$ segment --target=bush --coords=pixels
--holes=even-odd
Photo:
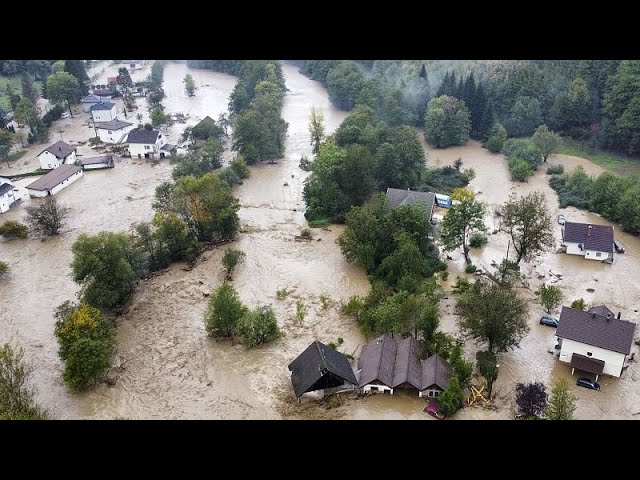
[[[247,308],[242,304],[236,291],[230,284],[224,284],[215,290],[210,296],[208,310],[205,316],[205,327],[209,336],[229,337],[235,335],[238,330],[238,322],[247,312]]]
[[[365,302],[363,297],[355,295],[348,299],[347,303],[343,305],[342,309],[342,313],[349,316],[352,316],[359,320],[363,312],[365,307]]]
[[[61,105],[57,105],[50,110],[42,117],[42,122],[48,127],[50,127],[53,121],[60,119],[65,110]]]
[[[25,219],[32,233],[43,236],[51,236],[59,234],[60,230],[65,226],[69,211],[69,208],[59,205],[55,197],[50,196],[37,203],[26,207],[27,214]]]
[[[465,292],[470,288],[470,284],[468,280],[464,277],[457,276],[456,278],[456,282],[453,288],[454,293],[459,293],[461,294]]]
[[[247,311],[240,320],[238,326],[238,330],[244,344],[249,348],[275,340],[282,335],[278,327],[276,317],[271,307],[267,306],[263,306],[251,311]]]
[[[306,313],[306,308],[303,301],[302,300],[298,300],[296,304],[296,318],[297,320],[301,325],[304,320]]]
[[[222,260],[222,264],[227,273],[227,278],[231,279],[231,277],[238,263],[242,262],[246,255],[243,251],[237,249],[231,248],[227,248],[224,253]]]
[[[322,308],[326,310],[330,305],[331,301],[331,299],[328,295],[324,294],[323,294],[321,295],[320,296],[320,303],[321,301]]]
[[[312,234],[310,229],[308,228],[303,228],[301,231],[300,236],[303,238],[310,239],[312,238]]]
[[[439,407],[447,417],[456,413],[463,406],[464,398],[464,393],[460,384],[459,380],[456,375],[453,375],[446,390],[443,392],[439,398]]]
[[[0,420],[46,420],[47,412],[36,404],[34,397],[34,391],[28,386],[33,367],[23,361],[24,353],[23,348],[13,349],[8,343],[0,348]]]
[[[584,299],[583,298],[579,298],[579,299],[574,300],[571,305],[571,308],[584,311],[585,309],[586,311],[586,303]]]
[[[519,159],[513,162],[509,161],[509,167],[511,172],[511,176],[513,181],[526,182],[529,177],[533,175],[534,171],[526,161]]]
[[[282,288],[277,290],[276,292],[276,296],[278,300],[282,300],[286,298],[289,294],[290,293],[285,286]]]
[[[61,359],[66,361],[73,346],[76,342],[83,338],[100,341],[112,347],[115,341],[115,331],[110,321],[105,318],[101,311],[87,304],[82,304],[77,307],[67,301],[58,307],[54,316],[56,320],[54,328],[54,334],[59,344],[59,355]]]
[[[486,142],[483,146],[493,153],[501,152],[507,139],[507,133],[505,128],[501,124],[496,124],[492,129]]]
[[[447,271],[442,271],[440,274],[440,276],[441,280],[446,282],[448,280],[449,272]]]
[[[474,233],[470,238],[469,242],[469,246],[475,248],[479,248],[487,244],[488,240],[486,236],[480,233]]]
[[[564,173],[564,166],[560,164],[556,165],[553,165],[548,167],[546,171],[547,176],[548,175],[559,175]]]
[[[470,263],[472,264],[467,264],[465,267],[465,272],[469,274],[474,273],[477,269],[477,268],[474,264]]]
[[[104,342],[87,338],[82,338],[73,344],[68,354],[65,366],[64,375],[65,382],[72,388],[76,390],[83,390],[96,383],[110,366],[110,360],[113,353],[112,348]]]
[[[6,274],[7,274],[9,270],[9,266],[6,262],[0,261],[0,278],[1,278]]]
[[[26,238],[28,235],[28,228],[24,225],[16,221],[7,221],[2,225],[0,225],[0,236],[1,236],[8,240],[22,238]]]
[[[299,168],[300,168],[305,171],[309,171],[311,162],[310,161],[307,157],[303,155],[300,160],[299,164]]]
[[[103,143],[101,139],[97,136],[95,137],[91,137],[93,138],[89,139],[88,144],[92,147],[97,146]]]

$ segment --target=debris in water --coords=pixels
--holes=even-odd
[[[283,185],[284,186],[289,186],[288,182],[285,181]]]
[[[592,288],[587,288],[586,291],[590,293],[594,293],[596,291]]]

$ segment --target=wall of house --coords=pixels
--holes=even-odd
[[[132,124],[131,126],[116,130],[97,129],[99,138],[106,143],[117,143],[127,134],[135,127]]]
[[[96,102],[92,103],[82,103],[84,112],[89,112],[92,110],[90,110],[92,106],[98,103],[99,102]]]
[[[129,144],[129,151],[132,157],[132,158],[136,158],[139,154],[143,159],[145,154],[153,154],[158,155],[159,148],[153,144]]]
[[[614,254],[611,253],[589,250],[585,250],[585,258],[587,259],[601,261],[605,260]]]
[[[115,105],[111,110],[96,110],[92,111],[92,117],[95,122],[104,122],[108,121],[115,120],[117,116],[116,111]]]
[[[62,165],[63,161],[58,159],[56,156],[47,151],[41,153],[38,157],[40,164],[41,169],[46,170],[51,170],[56,168],[61,165]]]
[[[603,374],[620,377],[625,358],[624,354],[589,345],[564,338],[562,343],[559,360],[570,365],[573,352],[587,356],[587,353],[591,353],[593,358],[605,361]]]
[[[114,164],[100,163],[98,164],[91,164],[83,166],[84,171],[85,170],[92,170],[99,169],[112,168]]]
[[[13,191],[9,191],[4,194],[5,195],[0,196],[0,213],[3,213],[9,210],[10,206],[16,201]]]
[[[77,159],[77,157],[76,153],[74,150],[69,156],[65,158],[64,163],[74,165]]]
[[[438,398],[442,393],[444,391],[436,387],[432,387],[434,388],[429,388],[419,392],[419,397]]]
[[[54,195],[64,188],[68,186],[79,179],[83,175],[83,171],[80,170],[59,184],[54,187],[50,190],[41,190],[43,191],[29,189],[27,188],[30,196],[35,197],[45,197],[49,195]]]
[[[567,249],[566,253],[569,254],[584,256],[585,254],[584,250],[583,250],[578,247],[578,243],[569,242],[565,242],[564,245],[566,245]]]
[[[362,388],[363,392],[379,393],[383,393],[388,392],[392,395],[393,395],[393,389],[385,385],[381,384],[367,384]]]

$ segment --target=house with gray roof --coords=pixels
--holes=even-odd
[[[603,261],[609,263],[613,263],[614,257],[614,231],[613,226],[572,222],[566,222],[562,230],[562,246],[566,247],[566,253],[570,254],[583,256],[585,259]]]
[[[83,176],[83,169],[74,165],[69,165],[65,164],[49,172],[35,181],[26,186],[29,195],[33,197],[45,197],[50,195],[54,195]]]
[[[573,373],[577,370],[593,374],[597,378],[602,374],[620,377],[626,365],[627,358],[632,352],[636,324],[620,318],[621,314],[614,315],[606,306],[602,305],[586,311],[577,310],[569,307],[563,307],[560,315],[556,332],[556,349],[560,350],[558,355],[559,361],[570,364]]]
[[[17,199],[14,185],[8,181],[5,183],[0,179],[0,213],[4,213],[9,210],[10,206],[17,201]]]
[[[107,122],[112,121],[117,119],[116,105],[111,102],[103,102],[105,101],[95,104],[90,107],[90,111],[94,122]]]
[[[85,112],[90,112],[90,110],[92,106],[101,102],[105,99],[102,99],[104,98],[97,95],[91,94],[81,99],[81,103]]]
[[[121,143],[126,139],[127,135],[134,127],[132,123],[116,119],[111,121],[96,123],[95,126],[99,139],[105,143],[117,144]]]
[[[74,164],[76,160],[76,147],[68,144],[63,141],[58,141],[46,148],[37,155],[42,170],[49,170],[54,169],[64,164]]]
[[[162,150],[162,146],[166,143],[166,138],[157,130],[150,130],[137,128],[129,132],[126,142],[129,144],[129,152],[132,158],[134,157],[141,158],[164,158],[167,154],[167,150]]]
[[[428,192],[420,192],[407,189],[403,189],[387,188],[386,195],[388,208],[394,209],[406,205],[411,205],[416,204],[422,207],[429,221],[431,221],[433,213],[435,201],[435,194]]]

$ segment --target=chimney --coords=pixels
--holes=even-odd
[[[592,227],[590,224],[588,227],[588,237],[592,236],[591,235]]]
[[[617,317],[617,319],[620,319],[621,317],[621,312],[618,312]]]
[[[607,316],[607,322],[609,323],[611,319],[611,313],[608,313]]]
[[[594,311],[592,314],[592,318],[596,319],[595,318],[596,314]]]

